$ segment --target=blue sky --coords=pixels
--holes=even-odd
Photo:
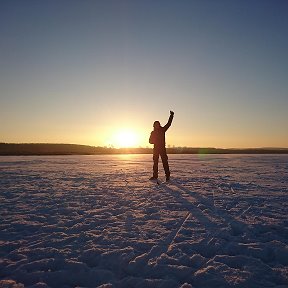
[[[205,0],[173,1],[17,1],[0,1],[0,142],[32,142],[75,143],[95,145],[118,145],[112,141],[119,130],[127,129],[138,135],[138,145],[147,146],[149,134],[154,120],[159,120],[163,125],[167,121],[170,108],[176,112],[174,122],[167,135],[167,144],[179,146],[250,147],[282,146],[288,148],[288,86],[287,82],[288,68],[288,1],[242,0],[211,1]]]

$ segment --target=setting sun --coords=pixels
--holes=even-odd
[[[121,148],[128,148],[135,147],[139,145],[139,138],[137,134],[134,131],[130,130],[121,130],[115,134],[114,138],[112,141],[113,146]]]

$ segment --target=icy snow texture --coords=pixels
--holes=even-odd
[[[288,229],[287,225],[288,157],[277,155],[212,155],[208,156],[186,155],[169,155],[173,179],[171,183],[158,185],[147,180],[151,175],[151,155],[100,156],[0,157],[0,280],[0,287],[138,287],[191,287],[195,288],[216,287],[288,287]],[[160,176],[164,178],[160,164]]]

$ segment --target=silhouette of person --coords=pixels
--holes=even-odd
[[[151,180],[158,179],[158,167],[159,155],[161,156],[162,162],[166,177],[166,181],[170,181],[170,173],[165,143],[165,133],[171,125],[174,116],[174,112],[170,110],[170,116],[167,123],[164,127],[161,126],[159,121],[155,121],[153,125],[154,129],[151,133],[150,135],[149,142],[150,144],[154,144],[153,153],[153,176],[149,179]]]

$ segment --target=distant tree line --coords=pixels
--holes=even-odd
[[[0,155],[93,155],[116,154],[152,154],[152,148],[122,148],[104,147],[73,144],[57,144],[35,143],[25,143],[21,144],[7,143],[0,143]],[[288,148],[263,148],[241,149],[232,149],[210,148],[177,147],[167,147],[167,153],[172,154],[288,154]]]

